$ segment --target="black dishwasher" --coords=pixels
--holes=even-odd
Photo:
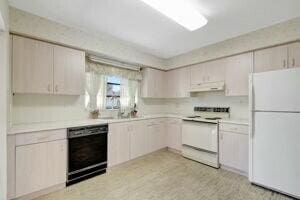
[[[70,128],[68,130],[68,164],[67,185],[70,185],[86,179],[106,172],[107,164],[107,142],[108,126],[106,123],[105,125]]]

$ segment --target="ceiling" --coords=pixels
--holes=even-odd
[[[102,34],[111,36],[120,40],[144,52],[163,58],[168,58],[185,53],[192,50],[238,36],[246,33],[300,16],[299,7],[300,9],[300,0],[197,0],[190,0],[208,20],[208,24],[204,27],[195,31],[191,32],[187,30],[139,0],[52,0],[48,1],[42,0],[10,0],[10,5],[17,8],[51,20],[89,32]]]

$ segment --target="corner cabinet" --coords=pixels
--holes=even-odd
[[[164,98],[165,96],[165,73],[164,71],[150,68],[143,68],[142,72],[143,76],[143,78],[141,86],[141,97],[144,98]]]
[[[50,94],[79,95],[84,94],[85,72],[85,52],[64,47],[28,38],[13,35],[12,44],[12,61],[13,83],[13,93],[34,94]]]
[[[185,68],[181,68],[172,70],[165,72],[166,74],[165,78],[166,80],[166,89],[165,87],[166,92],[165,93],[167,98],[181,98],[190,97],[190,91],[189,93],[190,83],[190,68],[188,67],[183,67]]]

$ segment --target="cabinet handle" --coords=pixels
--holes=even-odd
[[[292,61],[292,66],[295,67],[295,58],[293,58]]]
[[[286,68],[286,60],[283,60],[283,68]]]
[[[56,85],[55,88],[55,92],[58,92],[58,85]]]

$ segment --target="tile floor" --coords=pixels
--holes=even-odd
[[[201,200],[199,199],[208,200],[245,200],[251,199],[255,200],[288,199],[292,199],[287,197],[264,189],[259,187],[253,186],[248,182],[247,178],[221,169],[217,170],[190,160],[184,158],[178,155],[165,150],[162,150],[128,162],[112,168],[105,174],[88,180],[39,198],[36,200]]]

